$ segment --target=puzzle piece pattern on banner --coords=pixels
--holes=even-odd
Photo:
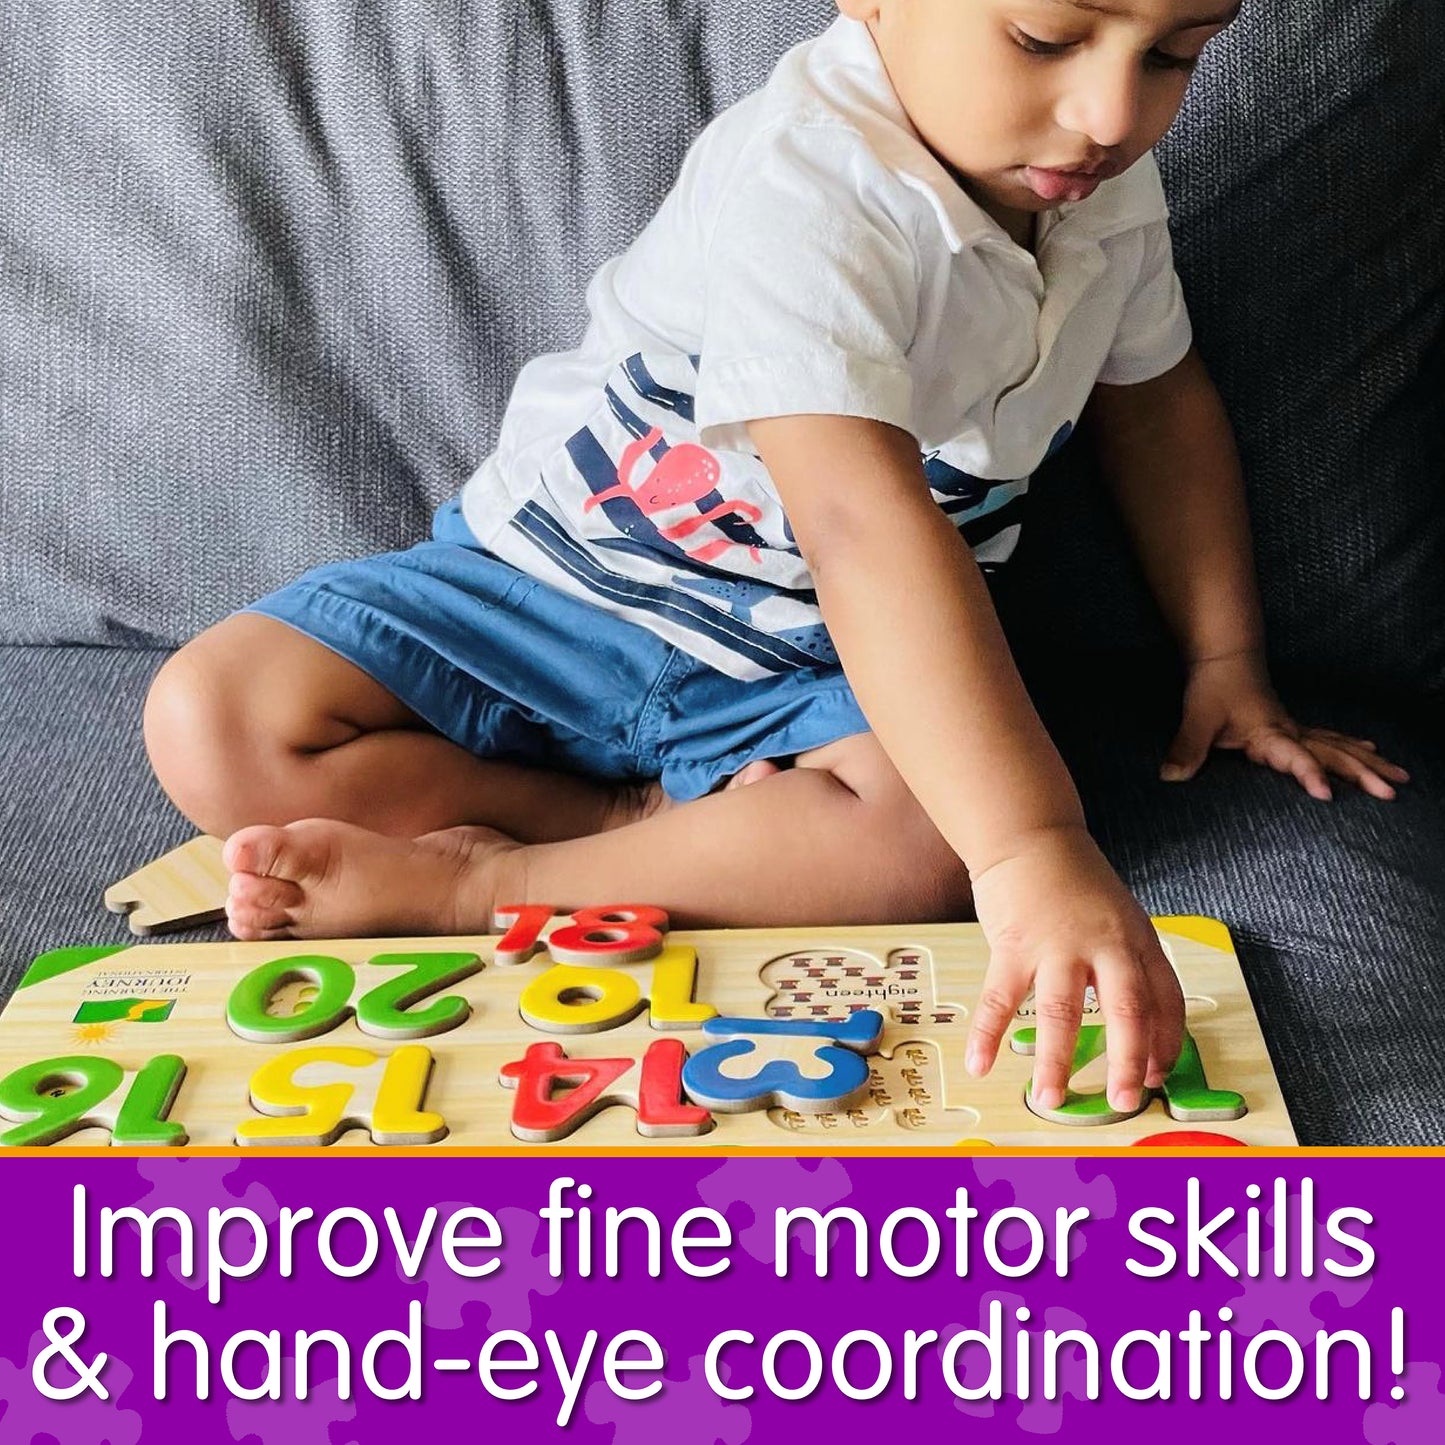
[[[77,1398],[60,1403],[45,1399],[35,1388],[32,1373],[38,1357],[49,1342],[39,1330],[31,1336],[26,1361],[20,1364],[0,1356],[0,1404],[5,1407],[0,1417],[0,1445],[32,1445],[37,1439],[54,1439],[66,1445],[137,1445],[142,1433],[142,1417],[138,1411],[119,1404],[128,1394],[135,1376],[126,1360],[113,1357],[106,1366],[104,1381],[109,1397],[103,1401],[89,1391]]]
[[[339,1381],[335,1377],[324,1380],[310,1379],[305,1400],[288,1397],[283,1411],[268,1400],[251,1401],[233,1398],[226,1401],[225,1418],[230,1439],[240,1445],[255,1440],[261,1445],[291,1445],[299,1439],[329,1441],[335,1438],[358,1438],[354,1435],[332,1437],[332,1427],[351,1424],[358,1409],[354,1399],[340,1399]],[[295,1367],[292,1357],[287,1359],[285,1371],[293,1371]],[[315,1358],[324,1358],[325,1352],[320,1350]]]
[[[697,1182],[697,1195],[703,1204],[726,1215],[739,1228],[737,1216],[749,1215],[751,1220],[737,1235],[739,1245],[756,1261],[772,1266],[776,1257],[775,1215],[778,1208],[809,1208],[826,1212],[852,1194],[853,1183],[844,1164],[838,1158],[827,1157],[805,1160],[784,1156],[741,1156],[727,1161]],[[798,1245],[809,1257],[815,1255],[815,1240],[804,1230],[798,1237]]]
[[[468,1311],[473,1312],[472,1329],[483,1319],[490,1333],[507,1329],[527,1332],[533,1324],[533,1298],[554,1295],[562,1286],[562,1279],[549,1274],[545,1228],[533,1210],[507,1206],[493,1210],[506,1249],[504,1267],[484,1277],[472,1277],[455,1272],[439,1252],[429,1252],[420,1270],[413,1277],[416,1287],[424,1290],[427,1330],[444,1333],[468,1327]],[[436,1206],[438,1218],[449,1219],[459,1210],[474,1208],[476,1202],[470,1201],[439,1201]],[[399,1259],[396,1266],[398,1277],[406,1277]]]
[[[664,1376],[664,1388],[643,1410],[627,1404],[603,1384],[590,1386],[584,1398],[584,1411],[591,1424],[613,1426],[611,1445],[653,1445],[659,1441],[705,1441],[730,1445],[743,1445],[751,1436],[751,1413],[744,1405],[720,1399],[706,1379],[702,1355],[689,1358],[687,1378],[680,1379]],[[727,1384],[731,1372],[725,1361],[718,1366],[721,1379]]]

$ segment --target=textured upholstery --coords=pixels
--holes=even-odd
[[[279,3],[30,0],[0,9],[0,246],[0,462],[4,641],[176,641],[314,561],[408,541],[489,446],[515,372],[532,354],[576,339],[586,276],[644,223],[704,119],[757,84],[784,47],[827,21],[828,0],[721,6],[696,0],[442,0],[283,0]],[[1176,213],[1178,251],[1204,348],[1235,411],[1248,463],[1273,640],[1281,657],[1349,672],[1445,684],[1445,492],[1438,360],[1445,278],[1445,9],[1432,0],[1256,0],[1210,55],[1162,159]],[[1090,490],[1053,486],[1039,510],[1039,610],[1079,645],[1143,641],[1149,614],[1123,583]],[[1066,605],[1085,585],[1091,606]]]
[[[433,505],[455,489],[492,442],[516,369],[534,354],[578,339],[586,277],[642,227],[708,112],[753,87],[784,48],[827,19],[827,0],[769,6],[500,0],[290,0],[254,5],[232,0],[30,0],[0,7],[0,378],[0,517],[1,640],[174,643],[315,562],[415,540]]]

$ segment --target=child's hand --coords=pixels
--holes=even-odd
[[[1182,722],[1161,769],[1160,778],[1168,782],[1184,781],[1195,775],[1213,747],[1242,750],[1250,760],[1294,776],[1311,796],[1326,802],[1333,796],[1326,773],[1347,779],[1372,796],[1386,800],[1396,797],[1391,783],[1405,783],[1410,775],[1378,755],[1375,744],[1322,728],[1304,727],[1293,721],[1272,690],[1260,654],[1248,651],[1192,664],[1185,692]]]
[[[1031,834],[1019,849],[973,878],[976,913],[991,947],[991,957],[975,1013],[965,1058],[968,1071],[981,1076],[991,1068],[1004,1034],[1032,985],[1038,1028],[1033,1075],[1033,1098],[1043,1108],[1059,1107],[1064,1102],[1087,984],[1093,983],[1107,1031],[1107,1097],[1113,1108],[1130,1113],[1139,1107],[1141,1086],[1159,1088],[1176,1059],[1182,1043],[1184,1008],[1182,992],[1151,923],[1082,827],[1064,827]]]

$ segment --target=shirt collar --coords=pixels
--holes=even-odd
[[[858,129],[881,162],[928,201],[951,252],[957,253],[985,241],[1014,245],[1001,226],[972,199],[922,140],[906,113],[889,79],[867,25],[841,15],[816,42],[815,59],[825,68],[847,71],[849,83],[840,86],[833,99],[850,123]],[[1152,154],[1147,154],[1124,174],[1102,183],[1088,200],[1056,206],[1050,232],[1097,240],[1167,217],[1167,205]]]

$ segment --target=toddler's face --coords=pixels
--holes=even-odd
[[[868,24],[898,96],[924,141],[979,203],[1017,237],[1025,233],[1032,214],[1065,201],[1083,200],[1105,179],[1121,173],[1159,140],[1177,113],[1195,62],[1206,43],[1234,18],[1240,0],[837,0],[844,14]]]

